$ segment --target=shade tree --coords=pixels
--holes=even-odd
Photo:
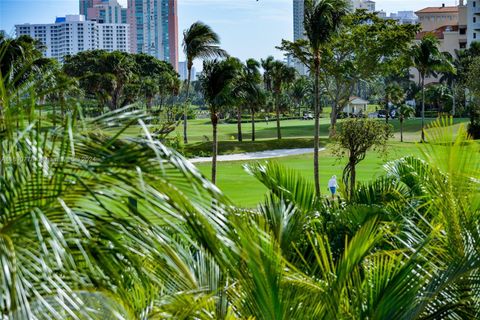
[[[338,133],[335,135],[335,146],[334,153],[340,158],[347,158],[347,164],[344,169],[342,179],[350,198],[355,192],[356,178],[357,174],[356,169],[358,164],[364,160],[369,150],[374,150],[382,153],[386,153],[388,140],[393,136],[393,126],[379,122],[373,119],[365,119],[357,118],[355,119],[349,119],[343,122]]]

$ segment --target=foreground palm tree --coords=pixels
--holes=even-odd
[[[212,167],[212,183],[216,183],[218,145],[217,136],[218,117],[221,109],[232,103],[233,96],[232,92],[234,88],[234,81],[238,75],[239,69],[239,63],[237,59],[229,58],[222,61],[215,60],[208,62],[204,62],[202,75],[200,79],[205,99],[209,107],[213,133]]]
[[[420,77],[420,84],[422,92],[422,107],[421,111],[422,123],[421,141],[425,143],[425,131],[424,133],[425,125],[425,78],[428,76],[436,76],[437,72],[451,70],[453,69],[451,62],[446,59],[446,56],[441,53],[439,49],[439,42],[435,36],[428,33],[421,41],[413,46],[411,52],[413,66],[418,70]]]
[[[187,129],[187,109],[189,101],[189,93],[191,78],[191,72],[193,65],[194,59],[208,59],[218,57],[225,57],[228,53],[219,47],[220,39],[218,35],[207,25],[201,22],[195,22],[188,29],[184,31],[183,48],[187,62],[187,71],[188,71],[186,87],[186,98],[184,114],[184,143],[188,144]]]
[[[319,197],[321,193],[320,189],[319,168],[319,143],[320,115],[322,111],[320,103],[320,88],[319,79],[321,59],[321,52],[324,47],[332,37],[339,29],[343,18],[348,12],[350,4],[343,0],[305,0],[305,13],[304,17],[305,33],[308,40],[313,60],[310,67],[314,77],[314,100],[315,126],[314,149],[314,175],[316,195]]]
[[[272,192],[260,210],[260,222],[276,241],[284,257],[290,256],[296,269],[305,271],[313,280],[288,274],[290,281],[270,269],[270,293],[281,292],[281,297],[299,297],[301,291],[295,288],[314,286],[298,300],[303,301],[301,309],[311,318],[334,319],[436,319],[440,314],[449,319],[476,319],[480,313],[480,306],[475,299],[478,295],[476,274],[480,269],[480,234],[478,224],[479,201],[474,199],[479,197],[478,181],[480,165],[480,158],[474,153],[479,151],[478,145],[469,140],[465,128],[461,127],[457,135],[451,122],[439,125],[428,132],[433,143],[422,147],[423,159],[408,157],[386,164],[387,176],[358,186],[349,202],[338,205],[319,202],[315,195],[315,186],[295,172],[274,163],[263,165],[250,165],[248,170]],[[311,233],[303,250],[289,245],[300,241],[298,235],[304,232],[303,223],[309,219],[311,212],[324,212],[316,225],[318,232]],[[278,301],[278,310],[297,311],[286,299]],[[272,284],[281,282],[278,278],[286,280],[290,289],[287,293]],[[315,294],[319,309],[314,309],[308,294]],[[299,260],[294,258],[294,252],[304,252]],[[296,314],[290,318],[300,319],[309,318]],[[283,267],[275,260],[271,263],[279,269]],[[383,238],[387,233],[391,235],[390,241]],[[391,232],[396,226],[404,229]]]
[[[200,198],[207,199],[208,188],[216,194],[215,188],[206,180],[197,185],[190,183],[199,178],[198,172],[174,152],[166,149],[157,141],[153,140],[142,120],[148,116],[133,108],[124,108],[98,118],[83,119],[75,109],[53,125],[42,106],[35,104],[34,82],[27,80],[14,90],[0,78],[0,160],[0,306],[0,319],[107,319],[115,313],[115,318],[134,319],[146,317],[155,291],[160,292],[160,283],[152,277],[158,264],[166,260],[169,254],[161,249],[161,241],[175,237],[175,232],[169,234],[167,225],[177,224],[171,213],[177,210],[194,214],[203,210],[212,211],[212,197],[205,204]],[[136,122],[144,129],[145,136],[127,141],[119,138],[131,122]],[[175,202],[186,208],[176,207]]]
[[[64,122],[54,126],[39,112],[29,84],[19,92],[7,90],[0,79],[1,116],[0,121],[0,310],[0,319],[380,319],[476,319],[480,314],[478,279],[480,268],[480,187],[479,145],[469,140],[465,128],[449,125],[428,130],[430,144],[421,145],[422,159],[407,157],[386,164],[386,176],[358,186],[350,200],[337,204],[316,197],[314,184],[293,171],[272,163],[247,168],[268,188],[266,200],[253,210],[237,209],[188,161],[153,138],[141,119],[150,118],[134,108],[121,109],[94,119],[84,119],[74,114],[67,114]],[[204,86],[211,105],[222,107],[230,96],[228,85],[234,77],[235,61],[207,62],[205,69],[210,84]],[[143,131],[143,137],[121,139],[133,119]]]
[[[295,79],[295,69],[286,65],[280,61],[274,61],[272,64],[271,74],[270,74],[272,81],[272,89],[275,95],[274,99],[275,103],[276,118],[277,128],[277,139],[282,139],[281,131],[280,118],[280,101],[281,95],[285,85],[292,83]]]

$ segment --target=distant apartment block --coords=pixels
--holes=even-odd
[[[84,16],[86,20],[89,20],[88,13],[88,9],[93,7],[93,0],[79,0],[79,14]]]
[[[304,0],[293,0],[293,10],[294,20],[293,18],[294,26],[293,24],[294,32],[294,41],[300,40],[305,38],[304,19],[304,11],[305,13],[304,4]],[[288,57],[290,62],[292,66],[294,66],[297,71],[300,75],[307,75],[307,69],[305,65],[293,58]]]
[[[454,55],[456,50],[467,48],[467,31],[468,27],[467,22],[467,6],[465,6],[463,1],[461,1],[459,6],[454,6],[428,7],[416,12],[416,14],[419,18],[419,22],[421,26],[422,30],[417,36],[417,40],[421,39],[427,34],[433,34],[440,41],[440,50],[444,52],[448,52]]]
[[[175,69],[178,70],[178,9],[177,0],[128,0],[127,8],[123,8],[117,0],[79,0],[80,13],[85,15],[88,20],[96,21],[101,24],[116,23],[126,23],[130,25],[129,44],[129,51],[133,53],[146,53],[164,61],[170,62]]]
[[[128,24],[115,24],[111,23],[105,24],[100,24],[94,21],[87,21],[83,15],[68,15],[65,17],[60,17],[52,24],[23,24],[15,26],[17,37],[23,35],[28,35],[44,44],[47,47],[43,53],[45,57],[54,58],[60,61],[67,55],[73,55],[83,51],[101,49],[111,52],[116,51],[129,52],[129,28]]]
[[[366,0],[351,0],[352,9],[357,10],[355,9],[360,9],[365,10],[369,12],[375,12],[376,8],[376,4],[374,1]]]
[[[379,11],[377,14],[380,18],[387,19],[395,20],[396,21],[400,24],[417,24],[418,22],[418,18],[414,11],[399,11],[396,13],[392,13],[388,16],[387,17],[387,13],[383,11]]]
[[[180,76],[180,80],[184,81],[187,80],[188,76],[187,62],[183,61],[184,62],[179,62],[179,67],[178,72]],[[197,77],[195,67],[192,67],[191,74],[191,81],[196,81]]]
[[[128,0],[128,22],[131,28],[131,51],[138,53],[146,53],[164,61],[170,62],[175,69],[178,70],[178,9],[177,0]]]
[[[127,9],[122,7],[117,0],[93,0],[91,3],[91,7],[87,8],[87,12],[86,19],[89,20],[95,21],[99,23],[127,23]]]
[[[418,16],[422,31],[417,34],[416,40],[419,41],[428,34],[434,35],[439,40],[439,50],[442,52],[447,52],[454,56],[458,50],[467,48],[467,35],[469,27],[467,21],[468,13],[468,9],[466,5],[464,5],[464,1],[460,1],[459,6],[447,6],[443,5],[439,7],[428,7],[416,12],[417,17]],[[411,73],[413,74],[415,82],[419,80],[418,70],[411,69]],[[435,82],[439,80],[431,77],[426,79],[426,83]]]
[[[480,41],[480,0],[468,0],[467,3],[467,41],[468,45],[475,41]]]

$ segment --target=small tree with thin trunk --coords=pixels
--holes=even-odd
[[[203,64],[203,71],[200,79],[204,96],[209,108],[213,132],[212,161],[212,182],[216,184],[216,174],[218,147],[217,135],[218,115],[221,109],[232,103],[232,93],[234,82],[238,74],[238,60],[229,57],[228,59],[220,61],[215,60],[211,61],[205,61]]]
[[[354,192],[356,181],[356,168],[359,163],[366,158],[367,151],[372,149],[386,154],[388,139],[393,136],[393,127],[389,125],[374,119],[360,119],[355,118],[344,121],[341,125],[340,129],[335,137],[334,153],[340,158],[348,157],[348,161],[343,171],[343,182],[350,198]]]
[[[192,24],[183,34],[184,37],[183,42],[183,50],[185,54],[187,62],[187,70],[188,72],[186,86],[186,94],[184,112],[184,143],[188,143],[187,128],[187,118],[189,99],[189,91],[191,79],[191,72],[194,60],[199,58],[204,59],[227,56],[227,52],[219,47],[220,39],[218,35],[207,25],[199,21]]]

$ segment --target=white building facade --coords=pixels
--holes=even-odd
[[[475,41],[480,41],[480,0],[468,0],[467,3],[467,40],[468,46]]]
[[[17,37],[24,35],[28,35],[44,44],[46,48],[43,53],[45,57],[54,58],[60,61],[67,55],[74,55],[80,52],[89,50],[102,49],[108,51],[118,51],[129,52],[129,24],[99,24],[93,21],[86,21],[84,15],[68,15],[65,17],[57,18],[55,24],[23,24],[15,26]]]

